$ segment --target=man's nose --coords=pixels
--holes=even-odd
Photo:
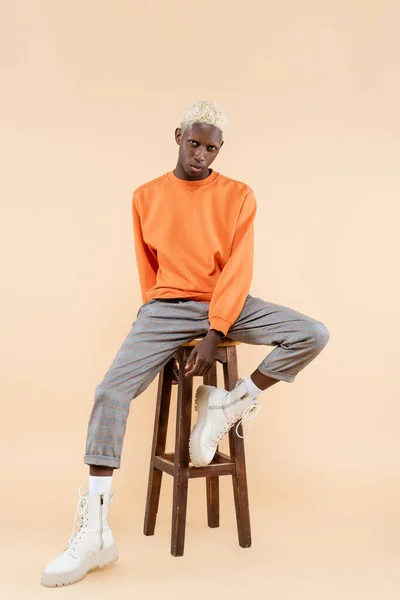
[[[201,163],[205,162],[205,158],[204,153],[205,155],[205,150],[197,149],[195,153],[194,158],[200,163]]]

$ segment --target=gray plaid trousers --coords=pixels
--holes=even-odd
[[[100,384],[95,389],[95,397],[88,424],[84,463],[91,465],[100,465],[120,468],[123,441],[131,402],[147,388],[181,344],[207,332],[209,328],[208,313],[209,303],[184,299],[177,302],[162,302],[153,298],[141,306],[127,336]],[[227,337],[248,344],[275,346],[257,367],[261,373],[286,382],[293,382],[298,372],[311,362],[324,348],[330,337],[329,331],[323,323],[287,307],[269,302],[249,294],[240,315],[227,332]]]

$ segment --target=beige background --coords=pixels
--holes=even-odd
[[[260,396],[263,407],[246,442],[253,543],[249,550],[238,547],[230,480],[222,480],[221,527],[213,531],[206,526],[204,481],[190,481],[185,557],[175,558],[169,554],[172,480],[165,476],[155,537],[145,538],[142,528],[157,380],[132,404],[120,471],[115,472],[113,486],[116,495],[110,519],[121,557],[116,565],[93,573],[63,592],[73,598],[121,596],[176,598],[184,594],[196,599],[227,593],[232,597],[313,598],[399,598],[400,471],[398,358],[399,354],[398,211],[399,191],[399,4],[394,1],[214,2],[27,1],[1,2],[1,109],[2,401],[2,488],[1,583],[5,598],[41,598],[55,593],[39,586],[41,570],[65,546],[72,527],[79,485],[88,484],[88,468],[83,462],[85,435],[94,392],[135,319],[141,301],[133,245],[131,198],[133,188],[175,167],[178,149],[172,136],[184,106],[198,99],[214,99],[229,115],[229,133],[213,168],[254,187],[258,203],[253,294],[291,307],[325,322],[332,336],[326,349],[290,384],[281,382]],[[239,348],[240,375],[250,374],[270,348],[243,346]]]

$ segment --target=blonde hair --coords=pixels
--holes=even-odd
[[[181,115],[181,119],[180,123],[181,133],[183,134],[186,129],[190,128],[193,124],[201,122],[216,126],[222,133],[222,139],[224,139],[227,128],[228,121],[226,115],[217,104],[211,101],[201,100],[191,104],[186,107]]]

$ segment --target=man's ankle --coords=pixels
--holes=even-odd
[[[104,477],[108,477],[113,475],[114,468],[112,467],[100,465],[90,465],[90,467],[89,472],[90,476]]]

